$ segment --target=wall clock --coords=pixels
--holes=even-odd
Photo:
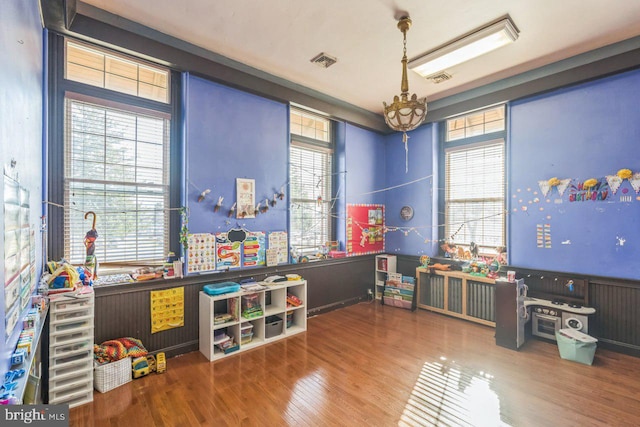
[[[403,220],[407,221],[413,218],[414,214],[413,208],[410,206],[403,206],[400,211],[400,215]]]

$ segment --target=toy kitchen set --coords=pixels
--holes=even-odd
[[[586,280],[564,277],[527,277],[515,280],[515,275],[511,275],[510,279],[496,280],[496,344],[508,348],[516,350],[522,346],[528,337],[533,336],[556,341],[556,332],[562,329],[572,329],[588,335],[590,319],[595,313],[595,309],[584,305],[587,299],[586,294],[588,285]]]

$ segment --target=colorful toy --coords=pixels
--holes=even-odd
[[[146,357],[150,372],[156,372],[157,367],[156,360],[155,356],[154,356],[150,354],[146,356]]]
[[[132,364],[132,368],[133,378],[136,379],[149,374],[150,370],[146,357],[144,356],[133,359]]]
[[[165,353],[161,352],[156,355],[156,372],[159,373],[164,373],[166,370],[166,366]]]
[[[11,357],[11,365],[13,366],[20,365],[24,362],[26,355],[26,354],[25,350],[21,349],[19,349],[14,352]]]
[[[491,279],[495,279],[498,278],[498,273],[500,269],[500,263],[496,260],[498,259],[494,259],[489,265],[488,267],[489,273],[488,271],[487,277]]]

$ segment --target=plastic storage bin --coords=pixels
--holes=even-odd
[[[265,318],[265,338],[271,338],[280,335],[283,331],[283,320],[277,316],[273,315]]]
[[[592,365],[597,345],[597,339],[574,329],[561,329],[556,332],[556,338],[560,355],[562,359],[569,360],[589,365]]]

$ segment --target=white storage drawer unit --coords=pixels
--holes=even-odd
[[[68,404],[71,408],[93,400],[93,352],[94,330],[94,296],[92,288],[85,288],[75,293],[53,295],[50,300],[49,321],[49,361],[48,404]]]

